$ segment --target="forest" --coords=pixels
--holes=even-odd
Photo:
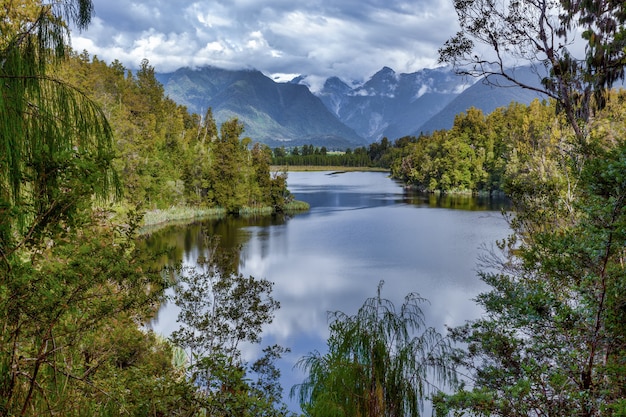
[[[236,119],[217,127],[210,109],[203,115],[192,114],[165,96],[147,59],[134,74],[117,61],[108,64],[87,53],[71,51],[69,23],[80,29],[90,25],[94,7],[90,0],[8,2],[0,10],[0,393],[0,416],[168,416],[292,416],[283,401],[276,362],[287,348],[269,345],[252,364],[242,358],[241,344],[259,343],[261,330],[279,306],[269,280],[242,276],[236,271],[236,253],[223,253],[215,246],[202,260],[204,269],[188,271],[179,265],[165,266],[140,248],[137,237],[145,211],[180,205],[213,209],[236,216],[248,211],[271,214],[288,210],[293,202],[286,186],[286,171],[272,173],[270,165],[304,164],[318,160],[388,167],[394,177],[428,192],[503,192],[515,208],[508,218],[513,233],[484,258],[479,276],[491,288],[476,298],[486,315],[442,335],[424,327],[419,295],[409,293],[398,309],[382,296],[383,282],[354,317],[338,312],[331,316],[328,352],[313,352],[298,363],[307,378],[291,392],[306,416],[421,416],[424,399],[431,399],[437,415],[518,416],[626,416],[626,139],[626,93],[610,88],[623,77],[626,63],[626,5],[622,2],[505,2],[480,0],[454,2],[462,30],[442,46],[439,58],[466,75],[483,76],[503,72],[505,52],[531,60],[541,56],[548,73],[541,86],[548,99],[525,106],[513,103],[486,116],[474,108],[457,116],[452,129],[418,137],[406,137],[336,154],[309,145],[289,153],[252,142]],[[176,278],[184,284],[175,286],[173,299],[181,308],[179,330],[166,340],[142,326],[153,315]],[[586,46],[584,60],[573,59],[565,41],[579,32]],[[486,57],[475,50],[479,43],[496,54]]]

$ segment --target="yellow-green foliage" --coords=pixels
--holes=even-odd
[[[145,210],[164,209],[173,206],[198,206],[206,208],[222,208],[228,212],[236,213],[243,208],[251,208],[258,211],[261,207],[272,212],[281,210],[288,195],[285,187],[277,192],[271,190],[281,185],[275,176],[270,175],[269,164],[272,154],[267,147],[257,144],[253,146],[250,138],[242,138],[243,126],[236,120],[227,121],[218,130],[210,108],[202,118],[164,96],[163,86],[156,80],[154,68],[144,59],[137,73],[133,74],[116,61],[108,65],[96,57],[91,58],[87,52],[72,56],[58,72],[59,76],[76,85],[100,104],[111,126],[114,136],[116,155],[114,165],[122,180],[125,198],[132,204],[140,203]]]
[[[555,113],[555,106],[551,103],[535,100],[528,106],[512,102],[507,108],[499,108],[487,116],[474,107],[456,116],[453,127],[449,130],[437,131],[429,135],[422,135],[416,141],[408,142],[392,164],[392,175],[425,191],[440,191],[444,192],[461,191],[486,192],[507,191],[507,187],[516,177],[529,171],[545,173],[544,177],[555,179],[554,165],[558,159],[557,152],[557,144],[562,136],[562,124]]]

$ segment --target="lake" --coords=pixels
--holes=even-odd
[[[411,193],[382,172],[292,172],[288,178],[289,188],[297,199],[310,203],[311,211],[288,218],[226,219],[167,228],[151,235],[147,242],[153,249],[171,247],[170,258],[193,266],[203,250],[203,230],[219,237],[222,245],[232,248],[241,246],[239,269],[242,274],[274,281],[273,297],[282,304],[272,324],[265,328],[261,346],[248,348],[245,353],[251,360],[264,346],[278,343],[292,350],[280,363],[285,399],[292,408],[297,407],[287,398],[290,387],[304,378],[293,366],[299,358],[314,350],[324,353],[328,334],[327,312],[339,310],[354,315],[366,298],[375,296],[378,283],[385,280],[382,295],[399,306],[408,292],[416,292],[431,302],[423,306],[428,324],[443,332],[446,326],[458,325],[482,313],[471,299],[487,287],[477,277],[477,264],[480,253],[508,235],[509,228],[501,213],[507,201],[487,198],[480,199],[467,196],[441,197]],[[153,325],[156,331],[167,335],[176,328],[177,308],[171,304],[163,306]]]

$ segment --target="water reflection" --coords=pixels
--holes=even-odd
[[[316,214],[334,209],[346,210],[405,204],[421,207],[476,211],[499,211],[510,208],[510,202],[504,196],[498,195],[491,196],[485,195],[478,196],[423,193],[402,186],[399,182],[389,179],[387,175],[383,173],[362,172],[328,173],[297,173],[290,173],[289,181],[290,189],[300,198],[310,203],[313,210],[310,212]]]
[[[237,250],[236,266],[242,274],[267,279],[275,283],[273,295],[281,304],[273,323],[264,329],[264,345],[278,343],[293,350],[282,364],[283,385],[287,390],[303,378],[292,369],[298,358],[315,349],[323,351],[328,333],[327,312],[340,310],[353,315],[367,297],[374,296],[379,280],[385,280],[384,295],[399,306],[407,292],[417,292],[431,301],[424,309],[429,324],[443,331],[446,325],[454,326],[482,313],[471,299],[485,288],[474,271],[480,248],[506,236],[509,230],[499,211],[507,205],[505,200],[439,197],[412,193],[382,173],[352,172],[332,175],[317,172],[289,173],[289,186],[297,199],[306,201],[312,206],[310,211],[292,218],[228,219],[202,222],[187,226],[164,229],[146,238],[145,244],[154,250],[172,247],[171,259],[191,266],[203,253],[205,236],[218,236],[223,250]],[[156,329],[166,334],[174,328],[177,311],[171,304],[160,311]],[[252,358],[262,347],[250,349],[247,353]]]
[[[423,193],[407,190],[405,194],[404,203],[422,207],[441,208],[458,210],[481,211],[485,210],[494,211],[498,211],[505,210],[510,208],[510,202],[506,197],[499,195],[490,196],[484,195],[477,196],[467,195],[455,195],[443,194]]]

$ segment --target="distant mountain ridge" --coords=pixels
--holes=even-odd
[[[235,116],[245,125],[244,135],[273,147],[282,146],[290,147],[311,144],[335,149],[362,146],[386,137],[392,140],[409,135],[417,135],[451,127],[455,116],[473,106],[487,114],[498,107],[507,106],[512,101],[527,103],[540,96],[534,92],[516,87],[496,87],[457,76],[452,70],[445,68],[425,69],[409,74],[399,74],[389,67],[384,67],[364,83],[351,86],[337,77],[329,77],[320,91],[313,94],[306,85],[306,77],[298,77],[288,83],[277,83],[257,70],[227,70],[209,66],[197,69],[181,68],[170,74],[156,74],[168,96],[194,113],[203,114],[210,106],[218,125]],[[528,70],[518,69],[515,75],[530,83],[539,83],[539,78]]]
[[[439,112],[468,86],[450,70],[442,69],[425,69],[409,74],[398,74],[389,67],[384,67],[361,86],[352,88],[335,77],[327,80],[322,90],[317,94],[324,103],[340,120],[353,129],[360,135],[370,142],[378,140],[385,136],[389,138],[396,138],[410,134],[417,130],[425,123]]]
[[[249,136],[255,141],[266,143],[272,147],[281,146],[297,146],[313,143],[334,148],[341,148],[361,146],[365,143],[364,139],[336,118],[306,86],[292,83],[277,83],[256,70],[243,70],[233,71],[210,67],[205,67],[198,69],[182,68],[172,73],[157,75],[168,96],[191,111],[203,115],[210,106],[218,125],[236,116],[244,125],[244,135]]]

